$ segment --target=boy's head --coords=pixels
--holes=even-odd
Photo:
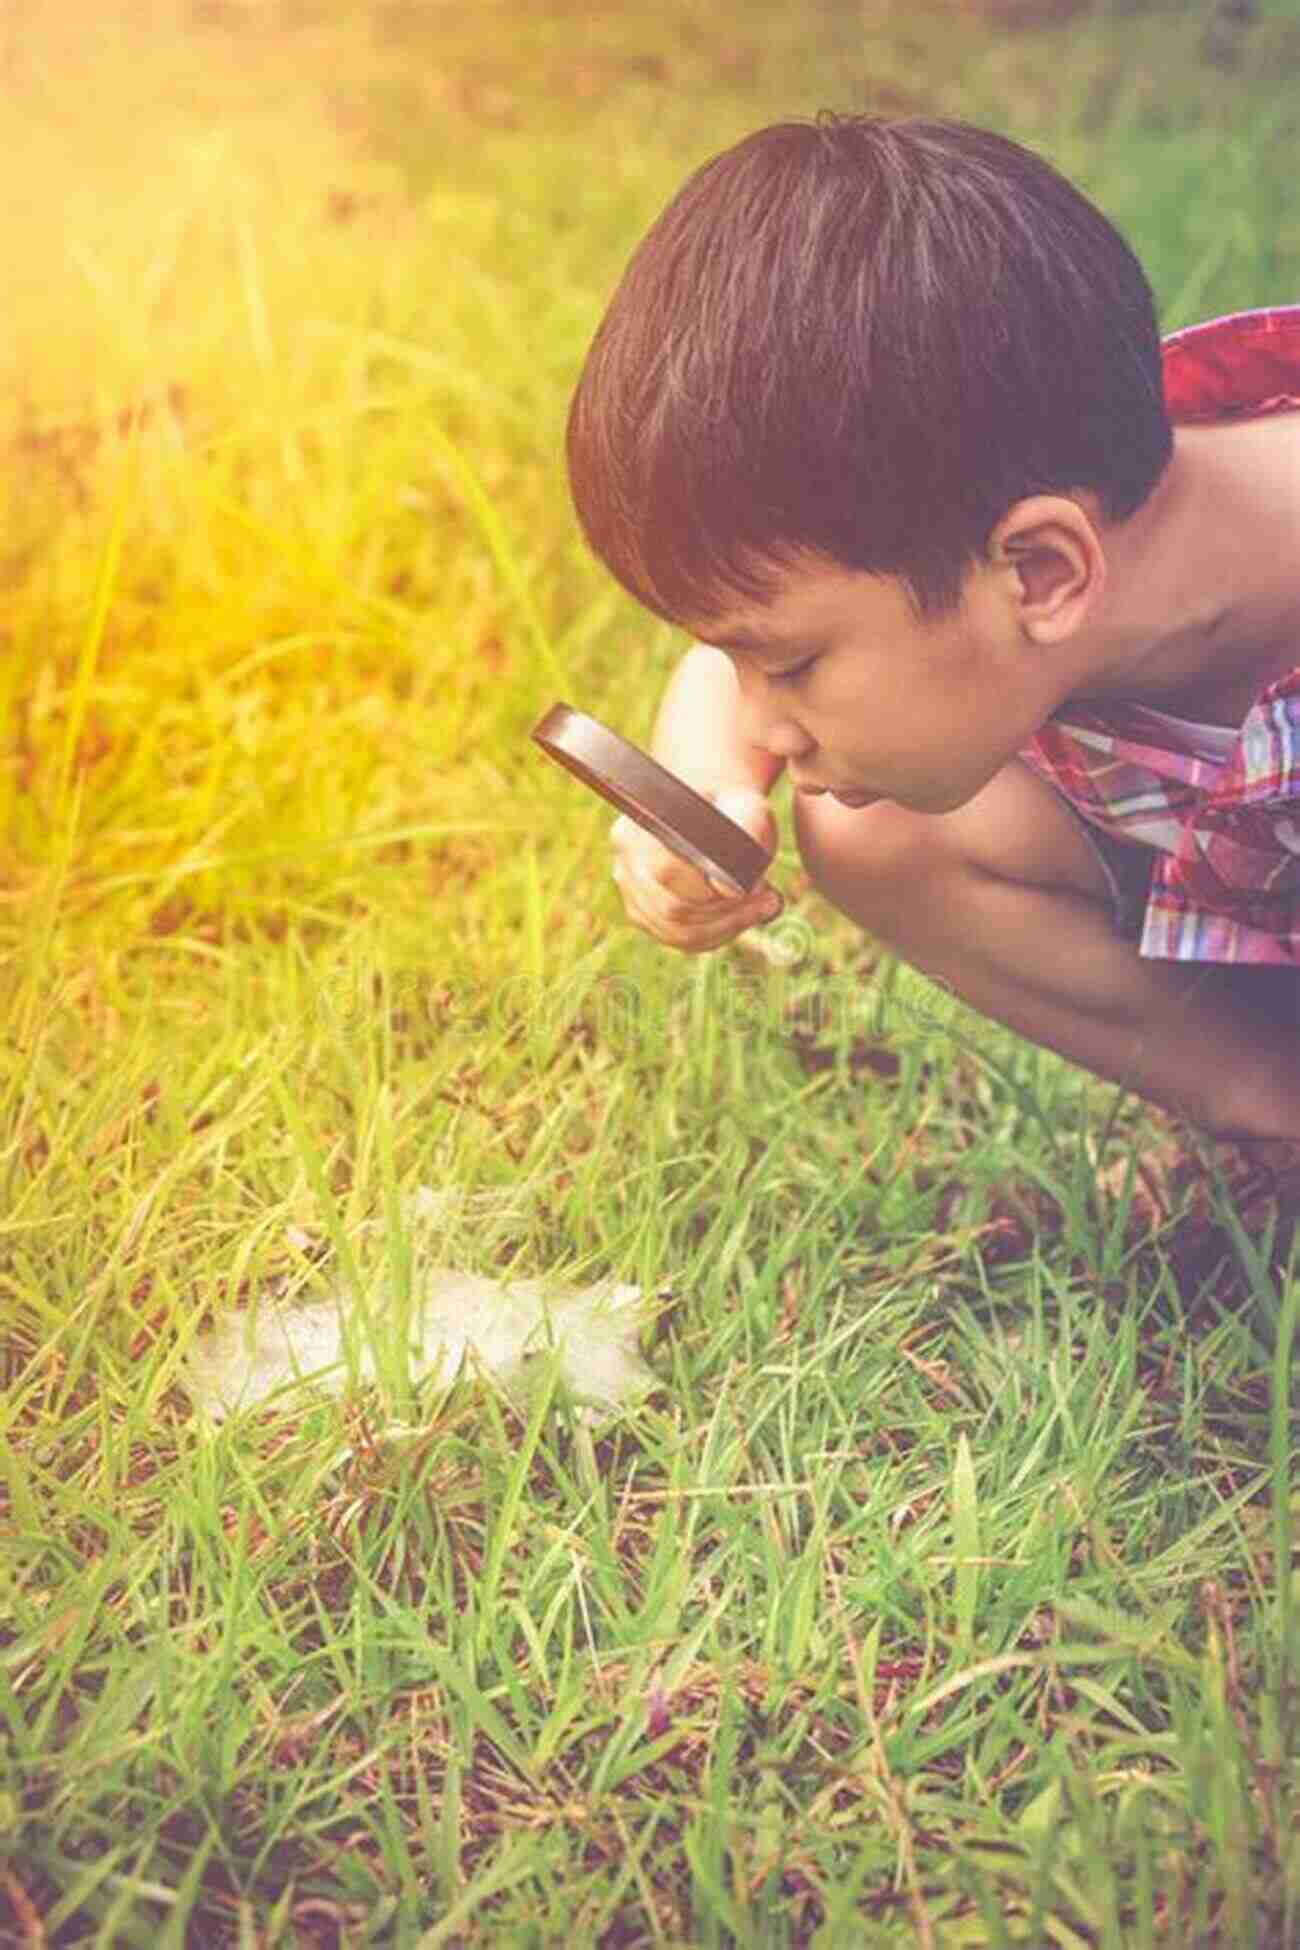
[[[1152,293],[1134,254],[1106,219],[1054,169],[1018,145],[991,132],[940,121],[829,117],[760,129],[695,172],[634,253],[588,355],[569,416],[568,459],[575,504],[590,543],[620,581],[649,608],[677,622],[714,614],[735,597],[763,600],[779,567],[809,552],[851,569],[901,578],[923,616],[951,609],[999,517],[1031,493],[1094,490],[1107,519],[1127,518],[1147,497],[1171,455]]]

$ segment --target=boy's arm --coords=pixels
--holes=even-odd
[[[739,711],[739,690],[732,665],[723,652],[698,643],[688,651],[669,682],[657,719],[652,748],[658,760],[719,807],[770,852],[776,850],[776,824],[765,798],[783,763],[744,738]],[[763,880],[749,895],[737,896],[718,887],[622,815],[613,824],[614,874],[629,920],[661,943],[692,953],[716,949],[750,927],[775,918],[782,910],[781,896]]]
[[[784,763],[745,740],[740,727],[738,684],[732,662],[722,651],[697,643],[686,653],[669,682],[657,718],[652,748],[659,761],[700,792],[737,788],[766,795]]]

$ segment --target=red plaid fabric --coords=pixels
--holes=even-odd
[[[1300,966],[1300,666],[1262,692],[1222,755],[1200,751],[1186,724],[1141,705],[1065,706],[1020,754],[1033,769],[1061,791],[1083,818],[1111,834],[1152,848],[1155,854],[1139,953],[1157,959]],[[1206,422],[1300,407],[1300,306],[1235,314],[1173,334],[1164,344],[1164,393],[1174,423]]]

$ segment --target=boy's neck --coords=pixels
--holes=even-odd
[[[1300,412],[1282,412],[1249,420],[1176,428],[1174,458],[1150,500],[1130,521],[1106,529],[1109,581],[1097,633],[1093,675],[1074,695],[1138,700],[1188,717],[1237,725],[1264,686],[1300,664]]]

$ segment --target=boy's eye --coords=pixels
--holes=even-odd
[[[769,681],[775,685],[787,685],[794,682],[810,671],[817,659],[812,656],[799,664],[778,672],[769,673]]]

